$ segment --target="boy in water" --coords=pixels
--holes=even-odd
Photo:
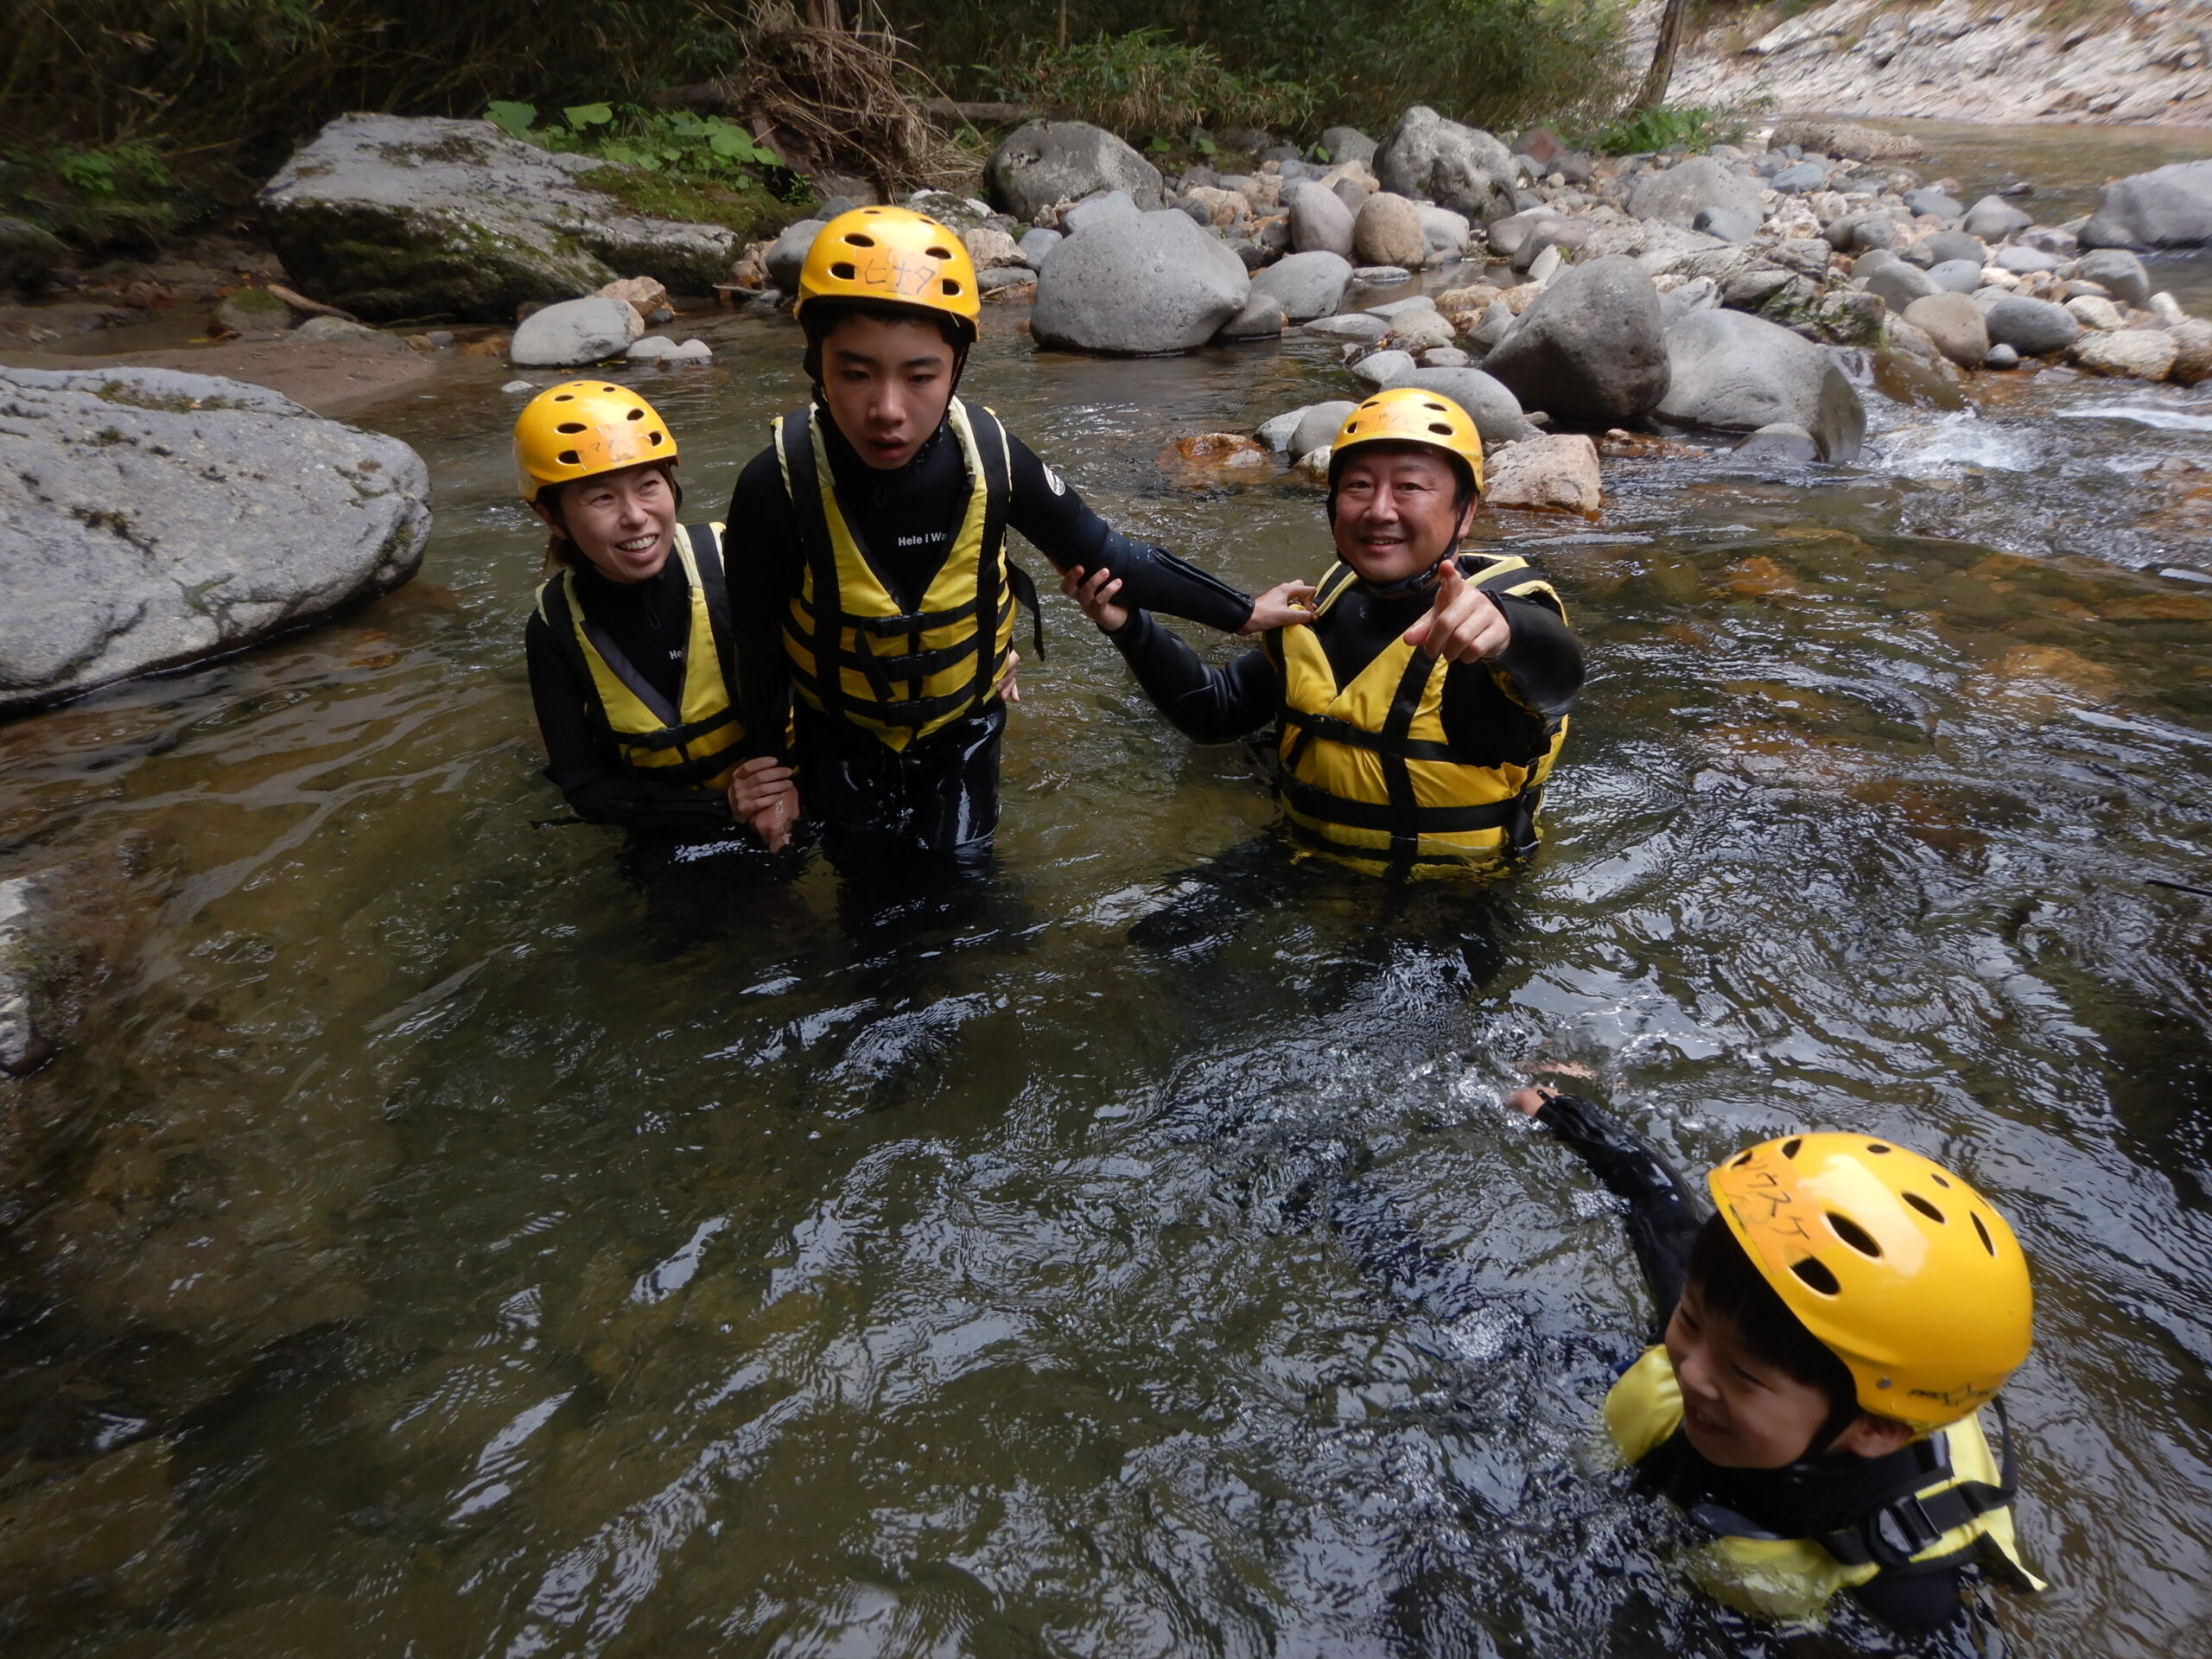
[[[1716,1597],[1767,1617],[1808,1618],[1847,1591],[1883,1622],[1904,1631],[1933,1630],[1961,1616],[1965,1583],[1979,1561],[2024,1588],[2043,1588],[2019,1558],[2011,1505],[2015,1490],[2008,1433],[2001,1460],[1984,1433],[1985,1405],[2005,1424],[1998,1391],[2030,1351],[2032,1297],[2024,1255],[2005,1220],[1960,1177],[1879,1137],[1832,1133],[1792,1135],[1738,1153],[1707,1177],[1718,1211],[1699,1223],[1696,1199],[1652,1147],[1589,1102],[1543,1089],[1523,1089],[1508,1103],[1559,1135],[1630,1207],[1629,1233],[1663,1318],[1663,1337],[1624,1372],[1605,1401],[1605,1426],[1621,1455],[1714,1536],[1700,1575]]]

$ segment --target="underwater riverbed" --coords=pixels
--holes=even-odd
[[[981,893],[888,928],[857,925],[819,864],[788,890],[639,889],[611,831],[574,825],[542,779],[519,645],[541,545],[511,499],[506,372],[486,363],[356,419],[416,443],[434,475],[438,527],[421,578],[385,602],[302,639],[0,727],[0,875],[59,866],[99,973],[60,1058],[22,1089],[0,1311],[0,1631],[10,1655],[1703,1655],[1845,1652],[1860,1632],[1762,1637],[1688,1592],[1680,1518],[1628,1490],[1594,1446],[1596,1406],[1649,1314],[1616,1216],[1570,1154],[1497,1108],[1532,1063],[1568,1062],[1688,1168],[1793,1126],[1863,1128],[1957,1163],[2014,1222],[2037,1271],[2039,1347],[2007,1394],[2024,1455],[2024,1535],[2052,1592],[1997,1603],[2015,1654],[2191,1653],[2212,1603],[2212,903],[2151,878],[2212,887],[2212,393],[2054,377],[1993,385],[1980,412],[1870,401],[1872,454],[1861,467],[1773,470],[1716,460],[1610,461],[1600,522],[1491,514],[1479,534],[1529,553],[1561,591],[1592,662],[1532,865],[1486,889],[1392,888],[1278,855],[1264,759],[1245,746],[1196,750],[1154,717],[1112,650],[1056,594],[1008,735],[998,869]],[[1274,480],[1233,490],[1162,467],[1165,446],[1349,389],[1320,340],[1129,363],[1037,355],[995,306],[967,384],[1114,520],[1255,588],[1325,563],[1319,494]],[[793,325],[739,316],[715,321],[710,372],[624,373],[668,414],[702,518],[798,391]],[[1392,1208],[1497,1293],[1481,1314],[1444,1324],[1383,1294],[1325,1223],[1327,1193]]]

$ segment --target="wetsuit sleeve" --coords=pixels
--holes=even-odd
[[[1109,568],[1122,582],[1120,603],[1181,617],[1226,632],[1235,632],[1251,617],[1251,597],[1163,549],[1133,541],[1115,531],[1011,433],[1007,440],[1012,465],[1008,524],[1028,538],[1058,569]]]
[[[1570,1095],[1551,1094],[1535,1117],[1580,1155],[1606,1189],[1630,1204],[1627,1231],[1649,1287],[1659,1325],[1671,1317],[1686,1278],[1690,1244],[1705,1216],[1702,1205],[1686,1182],[1647,1141],[1590,1102]]]
[[[773,446],[753,458],[741,474],[728,511],[722,548],[732,631],[740,666],[737,692],[747,734],[741,750],[747,758],[770,753],[787,760],[786,741],[791,693],[782,637],[783,621],[798,584],[802,556],[798,532]]]
[[[729,827],[732,822],[725,798],[716,793],[652,785],[608,763],[583,712],[585,694],[542,618],[533,613],[525,630],[525,652],[534,708],[549,760],[543,774],[558,788],[575,814],[588,822],[635,829],[705,834]]]
[[[1229,742],[1263,728],[1277,711],[1276,676],[1262,651],[1243,652],[1224,668],[1208,667],[1188,645],[1143,610],[1137,609],[1122,629],[1108,635],[1130,666],[1147,696],[1183,734],[1201,743]]]

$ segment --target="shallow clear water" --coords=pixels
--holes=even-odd
[[[0,728],[0,873],[65,865],[101,972],[58,1060],[18,1094],[0,1368],[0,1624],[10,1655],[1717,1654],[1841,1649],[1745,1632],[1682,1588],[1681,1525],[1592,1452],[1595,1407],[1649,1313],[1614,1216],[1562,1150],[1503,1120],[1495,1100],[1535,1060],[1568,1060],[1688,1166],[1793,1125],[1864,1128],[1958,1162],[2012,1218],[2037,1264],[2041,1344],[2010,1393],[2026,1455],[2025,1535],[2056,1588],[1998,1612],[2018,1654],[2181,1655],[2200,1646],[2212,1553],[2212,1204],[2204,1113],[2212,1071],[2212,903],[2146,880],[2212,884],[2212,584],[2202,493],[2206,397],[2101,383],[2003,383],[1979,416],[1874,402],[1877,458],[1865,468],[1775,473],[1691,461],[1611,462],[1599,525],[1492,516],[1483,533],[1533,553],[1564,594],[1594,665],[1532,867],[1485,891],[1402,891],[1269,855],[1266,772],[1247,748],[1193,749],[1152,717],[1110,650],[1059,601],[1008,739],[999,871],[979,895],[886,931],[847,927],[825,869],[775,893],[639,892],[607,831],[551,827],[518,646],[536,550],[508,493],[503,371],[477,366],[366,418],[418,444],[435,475],[439,524],[422,578],[391,600],[307,638]],[[1193,488],[1158,463],[1173,435],[1249,424],[1344,385],[1318,342],[1132,364],[1036,357],[997,308],[969,385],[1112,517],[1253,587],[1321,566],[1318,499],[1288,486]],[[713,372],[633,377],[670,416],[702,511],[795,394],[790,324],[723,322]],[[1386,1298],[1321,1217],[1331,1192],[1400,1213],[1496,1297],[1448,1319]]]

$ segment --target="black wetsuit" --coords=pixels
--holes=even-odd
[[[1690,1512],[1715,1504],[1782,1538],[1814,1537],[1845,1527],[1913,1480],[1918,1453],[1911,1446],[1878,1459],[1849,1455],[1810,1459],[1776,1470],[1732,1469],[1713,1464],[1696,1452],[1679,1428],[1637,1465],[1640,1476]],[[1705,1218],[1704,1203],[1646,1141],[1587,1100],[1555,1093],[1536,1117],[1579,1154],[1609,1191],[1627,1201],[1629,1237],[1651,1289],[1656,1317],[1654,1340],[1662,1332],[1681,1294],[1692,1239]],[[1878,1619],[1904,1632],[1934,1629],[1959,1618],[1967,1605],[1961,1592],[1974,1568],[1961,1563],[1929,1570],[1887,1571],[1848,1592]]]
[[[1552,723],[1570,710],[1584,678],[1583,650],[1559,612],[1541,599],[1495,595],[1510,628],[1510,640],[1500,657],[1483,663],[1451,664],[1446,675],[1440,714],[1455,759],[1480,767],[1522,763],[1547,745]],[[1226,742],[1265,728],[1281,711],[1284,689],[1265,652],[1254,649],[1217,669],[1205,665],[1189,645],[1141,610],[1135,607],[1126,626],[1109,634],[1149,697],[1177,728],[1198,742]],[[1313,626],[1339,685],[1348,682],[1431,609],[1433,588],[1386,594],[1355,581]]]
[[[549,760],[543,774],[560,790],[577,816],[589,822],[617,825],[657,838],[700,839],[729,835],[736,829],[721,792],[656,783],[624,766],[594,728],[586,711],[594,694],[589,683],[581,682],[572,658],[559,649],[546,620],[533,609],[525,629],[525,650],[534,708]],[[689,589],[682,560],[671,554],[657,575],[638,583],[617,583],[587,565],[577,571],[577,593],[584,612],[656,690],[671,703],[679,702],[690,615]]]
[[[821,823],[830,855],[849,868],[910,855],[974,855],[988,849],[998,816],[997,784],[1005,707],[998,698],[895,752],[863,728],[793,704],[782,630],[804,571],[804,553],[773,448],[757,455],[742,472],[729,505],[725,550],[752,753],[778,752],[787,709],[794,715],[800,795],[808,817]],[[953,545],[968,499],[969,480],[958,442],[943,423],[907,463],[890,471],[870,467],[847,442],[819,402],[812,411],[830,460],[841,512],[897,604],[915,610]],[[1170,554],[1119,536],[1024,444],[1009,434],[1010,493],[1006,523],[1032,541],[1057,569],[1110,568],[1144,603],[1232,632],[1251,615],[1249,597]]]

